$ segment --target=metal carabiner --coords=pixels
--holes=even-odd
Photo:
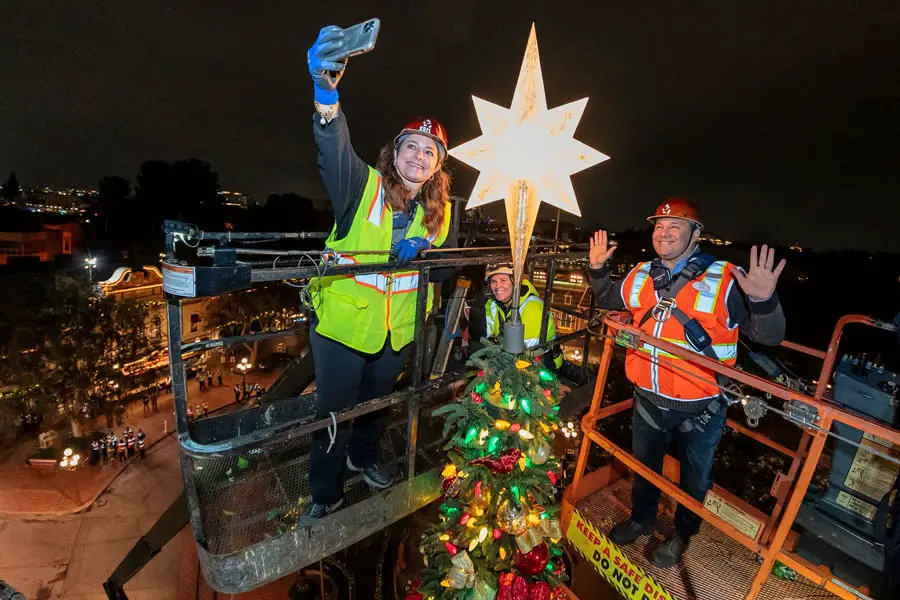
[[[675,298],[662,298],[651,310],[651,315],[656,322],[662,323],[667,321],[671,316],[672,312],[676,306]]]

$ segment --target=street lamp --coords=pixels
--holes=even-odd
[[[89,280],[92,284],[93,280],[93,272],[97,265],[97,258],[93,257],[89,257],[84,259],[85,264],[84,269],[89,270]]]
[[[242,358],[240,363],[236,366],[240,371],[242,375],[242,387],[245,388],[246,386],[246,374],[252,367],[247,358]]]

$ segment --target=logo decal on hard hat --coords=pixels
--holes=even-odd
[[[666,203],[661,210],[661,213],[667,215],[671,214],[671,207],[669,203]]]
[[[421,124],[419,128],[419,132],[420,131],[431,134],[432,132],[432,124],[430,119],[425,119]]]

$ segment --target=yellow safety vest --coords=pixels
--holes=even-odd
[[[526,288],[525,294],[520,296],[519,311],[520,317],[524,326],[525,344],[526,348],[532,348],[540,344],[540,330],[544,305],[532,283],[527,280],[521,282]],[[485,304],[486,328],[488,337],[498,337],[501,333],[501,324],[507,320],[509,316],[499,302],[490,297]],[[547,340],[555,339],[556,333],[552,312],[548,319]],[[561,355],[554,360],[557,369],[563,364]]]
[[[400,350],[414,339],[418,275],[418,271],[399,271],[352,275],[323,276],[310,284],[313,303],[318,320],[317,333],[362,352],[372,354],[381,351],[390,332],[392,349]],[[338,252],[338,264],[384,263],[388,260],[392,242],[393,214],[386,202],[380,172],[369,166],[369,176],[349,233],[342,239],[336,239],[336,222],[325,246]],[[437,236],[431,236],[423,225],[424,209],[418,205],[412,222],[406,233],[406,238],[419,237],[427,238],[433,247],[440,247],[444,242],[449,230],[450,218],[450,203],[445,202],[443,226]],[[341,255],[344,250],[384,250],[378,254]],[[433,293],[429,285],[426,312],[431,310]]]

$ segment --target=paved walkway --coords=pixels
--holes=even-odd
[[[23,515],[65,515],[85,510],[122,471],[127,463],[116,461],[91,467],[85,455],[85,465],[73,471],[59,469],[37,470],[27,468],[24,461],[38,449],[37,439],[29,439],[20,443],[0,456],[0,514]],[[174,430],[174,401],[171,393],[159,397],[157,413],[145,414],[141,402],[133,402],[124,416],[124,424],[113,428],[114,433],[121,436],[125,426],[131,426],[136,433],[139,428],[146,432],[148,445],[153,446]],[[234,402],[233,385],[242,381],[240,376],[226,375],[222,386],[216,386],[204,392],[199,392],[199,384],[191,379],[188,384],[188,403],[195,404],[206,401],[211,412]],[[267,372],[248,375],[247,383],[262,383],[267,389],[278,374]],[[106,417],[102,416],[93,419],[84,426],[85,435],[93,431],[107,432]]]

